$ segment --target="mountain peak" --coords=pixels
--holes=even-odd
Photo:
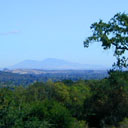
[[[95,69],[96,70],[103,69],[108,69],[102,66],[91,65],[83,64],[75,63],[66,61],[61,59],[51,58],[47,58],[42,61],[29,60],[25,60],[15,65],[8,67],[10,69],[38,69],[53,70],[71,70],[69,69],[76,70],[94,69],[93,70]]]

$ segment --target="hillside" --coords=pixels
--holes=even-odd
[[[1,86],[5,85],[9,86],[14,85],[23,85],[25,86],[31,84],[36,81],[41,82],[41,81],[45,82],[50,79],[54,81],[59,81],[63,80],[68,79],[75,81],[82,79],[84,80],[95,79],[101,79],[106,77],[107,75],[107,71],[102,70],[98,71],[90,70],[8,70],[4,71],[0,71],[0,84]]]
[[[37,69],[52,70],[104,70],[109,68],[101,65],[95,65],[83,64],[75,63],[59,59],[51,58],[49,58],[42,61],[28,60],[26,60],[12,66],[8,67],[10,69]]]

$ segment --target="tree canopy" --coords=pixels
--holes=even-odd
[[[125,13],[117,13],[114,17],[109,20],[108,23],[103,22],[103,20],[99,20],[99,22],[96,22],[91,25],[90,29],[92,29],[93,34],[84,41],[84,47],[89,47],[89,44],[92,42],[101,42],[102,44],[103,49],[110,49],[113,45],[114,49],[114,54],[113,54],[117,59],[117,63],[114,63],[113,67],[114,66],[116,68],[123,69],[121,68],[126,67],[128,66],[127,62],[128,58],[123,54],[128,50],[128,15]]]

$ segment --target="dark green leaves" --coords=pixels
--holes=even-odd
[[[128,49],[128,15],[124,13],[117,13],[113,18],[112,17],[108,23],[106,23],[101,20],[99,22],[95,22],[95,23],[91,25],[90,29],[92,29],[93,34],[84,41],[84,47],[89,47],[89,44],[92,42],[101,42],[102,44],[103,49],[110,49],[112,45],[115,48],[113,56],[114,55],[117,59],[117,63],[113,65],[117,67],[120,69],[124,67],[127,67],[127,58],[125,59],[126,61],[124,61],[124,56],[123,56]]]

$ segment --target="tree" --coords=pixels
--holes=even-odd
[[[93,32],[92,36],[88,37],[84,42],[84,47],[89,47],[89,43],[93,42],[91,41],[101,42],[102,44],[103,49],[109,49],[113,46],[115,50],[114,51],[114,56],[116,57],[117,61],[118,62],[113,64],[115,65],[112,65],[116,68],[123,69],[121,68],[126,67],[128,66],[127,62],[128,58],[126,58],[124,54],[128,49],[128,15],[125,13],[117,13],[114,17],[109,20],[108,23],[106,23],[101,20],[98,22],[93,23],[90,28],[91,30],[92,28]]]
[[[128,72],[116,71],[110,73],[108,78],[107,79],[103,79],[99,81],[92,81],[89,85],[91,89],[91,95],[85,99],[84,105],[84,109],[83,114],[90,127],[94,127],[103,128],[107,126],[110,126],[107,128],[110,128],[111,124],[113,126],[117,126],[119,122],[128,117],[128,95]],[[127,125],[127,122],[123,122],[126,123]],[[122,127],[123,128],[123,124]]]

